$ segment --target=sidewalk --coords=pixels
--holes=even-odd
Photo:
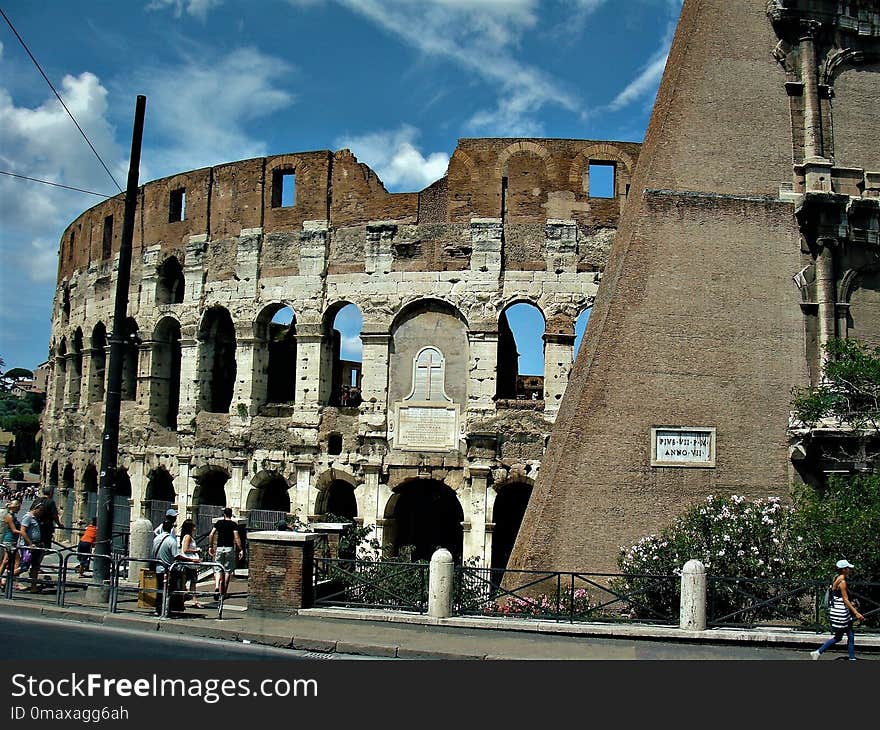
[[[703,632],[688,632],[677,628],[632,624],[576,624],[476,618],[433,619],[420,615],[352,609],[308,609],[296,615],[256,614],[243,610],[225,610],[223,620],[216,620],[214,610],[194,611],[180,618],[162,619],[146,614],[126,613],[110,614],[103,608],[60,608],[53,605],[36,605],[21,601],[0,601],[0,615],[37,615],[131,629],[247,642],[319,652],[361,655],[389,658],[475,659],[619,659],[664,658],[651,646],[677,644],[677,658],[767,658],[759,655],[733,656],[734,649],[792,648],[791,658],[806,658],[806,652],[818,646],[827,635],[774,628],[749,630],[713,629]],[[857,635],[857,649],[860,654],[880,653],[880,635]]]

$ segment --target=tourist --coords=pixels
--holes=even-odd
[[[156,605],[156,613],[162,614],[163,593],[166,588],[169,592],[170,610],[175,610],[179,603],[181,611],[183,606],[179,596],[174,595],[181,583],[180,578],[181,574],[180,570],[169,571],[171,564],[185,562],[199,562],[183,554],[173,533],[175,517],[169,516],[161,523],[159,534],[154,537],[151,554],[154,561],[158,582],[158,589]]]
[[[243,558],[243,548],[236,521],[232,519],[232,508],[224,508],[223,517],[216,521],[209,536],[209,551],[212,559],[221,565],[214,568],[214,578],[215,582],[214,599],[216,601],[227,594],[230,581],[236,565],[236,554],[239,559]]]
[[[201,562],[200,551],[195,539],[195,531],[196,527],[195,522],[191,519],[186,519],[181,525],[181,537],[180,552],[193,562]],[[194,567],[185,567],[184,572],[189,584],[189,591],[193,594],[192,598],[191,607],[200,609],[205,607],[196,598],[198,576],[198,569]]]
[[[30,586],[19,583],[16,587],[20,590],[26,590],[37,594],[40,590],[38,582],[39,568],[42,556],[40,522],[43,510],[43,504],[36,501],[21,520],[21,528],[27,534],[20,536],[14,573],[18,575],[26,569],[30,569]]]
[[[848,660],[856,660],[855,653],[853,623],[854,619],[863,621],[864,617],[857,608],[849,597],[846,580],[850,572],[854,567],[849,561],[842,559],[836,563],[838,574],[834,579],[830,587],[829,614],[832,629],[835,634],[816,650],[811,652],[811,658],[816,661],[828,649],[839,642],[846,634],[848,643]]]
[[[89,567],[90,561],[90,555],[93,550],[97,535],[97,518],[93,517],[81,536],[77,549],[78,559],[79,565],[77,572],[81,578]]]
[[[24,540],[27,545],[32,544],[29,537],[16,516],[21,506],[20,500],[14,499],[9,502],[4,510],[0,511],[0,588],[5,587],[6,579],[4,573],[7,568],[16,545],[19,540]]]

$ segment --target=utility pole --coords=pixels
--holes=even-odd
[[[106,557],[111,554],[111,541],[113,526],[114,500],[117,475],[119,431],[123,369],[126,348],[134,346],[132,342],[125,342],[127,311],[135,214],[139,179],[139,168],[146,101],[146,96],[137,95],[120,249],[112,333],[109,339],[108,383],[106,393],[104,430],[102,440],[97,517],[97,533],[93,577],[95,587],[102,586],[110,576],[110,560]]]

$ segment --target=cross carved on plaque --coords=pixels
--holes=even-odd
[[[436,371],[438,375],[442,373],[442,360],[435,362],[433,357],[436,351],[431,349],[428,349],[422,352],[416,364],[416,378],[424,377],[425,395],[424,399],[428,401],[432,400],[432,382],[434,378],[434,372]],[[442,381],[439,385],[441,394],[443,389]]]

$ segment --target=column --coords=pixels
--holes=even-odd
[[[545,332],[543,338],[545,343],[544,350],[545,361],[544,378],[544,391],[543,396],[545,407],[544,416],[551,422],[555,421],[567,386],[573,363],[575,337],[573,323],[569,322],[568,327],[572,332]]]
[[[361,391],[363,399],[360,407],[359,432],[361,436],[384,439],[387,435],[386,426],[386,410],[388,406],[389,350],[390,337],[384,324],[364,323],[361,335],[362,345],[362,384]]]
[[[230,422],[243,427],[249,422],[249,418],[257,414],[260,405],[264,402],[266,382],[265,364],[259,361],[258,352],[260,343],[250,334],[240,333],[236,326],[236,348],[235,355],[237,372],[230,412]],[[261,380],[263,389],[263,400],[257,400],[253,395]],[[249,325],[246,330],[251,331]]]
[[[837,242],[832,237],[818,240],[818,251],[816,263],[816,286],[818,310],[818,337],[820,370],[824,375],[826,356],[826,345],[836,336],[836,305],[834,263],[834,252]]]
[[[297,354],[297,370],[295,396],[295,401],[298,407],[315,407],[319,406],[321,371],[322,344],[324,337],[322,323],[298,323],[296,330]]]
[[[487,563],[485,542],[486,536],[486,498],[490,469],[486,466],[470,466],[470,485],[463,496],[468,500],[468,504],[463,505],[465,509],[465,519],[470,521],[470,532],[465,534],[464,559],[475,558],[479,559],[483,565]]]
[[[358,497],[358,511],[363,521],[363,527],[372,526],[372,531],[368,538],[380,540],[379,531],[377,527],[380,517],[379,493],[380,489],[379,480],[381,469],[381,464],[365,464],[362,468],[365,482],[356,489],[355,493]]]
[[[207,240],[206,233],[189,237],[184,258],[185,301],[196,302],[201,299],[204,287],[204,280],[203,263]]]
[[[179,433],[193,433],[195,429],[195,416],[199,409],[199,394],[198,390],[199,382],[198,372],[199,342],[193,338],[182,338],[180,342],[181,350],[181,360],[179,410],[177,429]]]
[[[240,514],[246,507],[246,503],[247,495],[250,489],[250,483],[247,477],[247,458],[231,458],[231,470],[230,479],[227,483],[226,487],[227,499],[227,506],[231,507],[235,510],[236,514]]]
[[[310,496],[312,465],[311,461],[302,460],[295,462],[295,473],[296,477],[295,492],[296,499],[292,506],[292,508],[302,522],[307,522],[312,510],[312,506],[310,503]]]
[[[468,410],[475,419],[495,412],[495,398],[497,387],[497,366],[498,332],[496,323],[487,324],[485,329],[475,329],[468,332],[470,351],[470,367],[468,387]]]
[[[191,465],[190,456],[186,455],[180,455],[177,457],[178,467],[178,475],[174,482],[174,486],[176,497],[177,510],[191,517],[191,494],[190,473]]]

